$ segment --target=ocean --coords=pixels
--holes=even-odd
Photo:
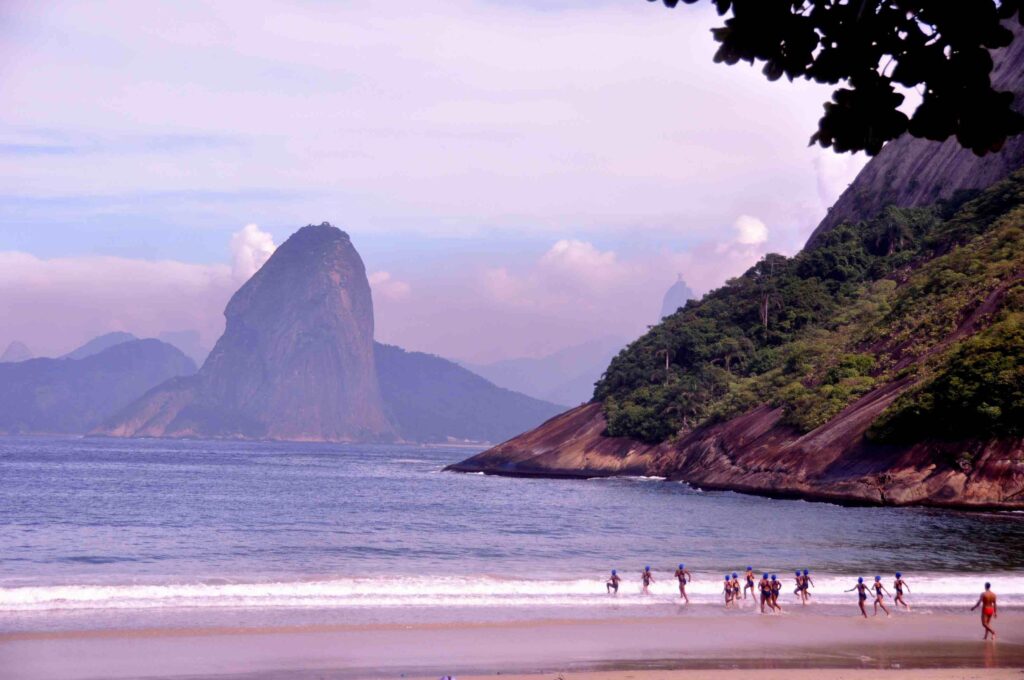
[[[859,508],[700,490],[660,479],[530,480],[443,472],[444,466],[478,452],[469,447],[0,437],[0,632],[167,627],[406,623],[719,613],[723,575],[747,568],[779,574],[786,586],[782,603],[787,612],[801,609],[792,596],[792,570],[808,568],[815,580],[811,607],[818,613],[852,614],[856,596],[841,591],[879,573],[890,590],[894,571],[903,571],[915,613],[969,607],[989,580],[1004,606],[1024,606],[1024,513],[966,513],[926,508]],[[672,572],[680,561],[693,573],[690,609],[681,607]],[[639,594],[639,571],[650,564],[656,580],[649,597]],[[617,598],[606,595],[604,582],[613,567],[625,580]]]

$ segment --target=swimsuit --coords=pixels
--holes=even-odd
[[[983,613],[987,616],[991,616],[995,613],[994,607],[988,606],[987,606],[983,608]]]

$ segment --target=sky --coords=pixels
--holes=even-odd
[[[473,363],[542,355],[600,336],[636,337],[657,320],[663,293],[680,274],[699,295],[741,273],[766,252],[795,253],[866,159],[807,146],[830,90],[810,83],[767,82],[756,67],[716,65],[710,29],[720,21],[708,3],[670,9],[642,0],[426,0],[419,2],[38,2],[6,0],[0,4],[0,349],[18,338],[39,355],[57,355],[100,333],[120,329],[144,336],[194,328],[210,346],[223,330],[223,308],[230,296],[288,236],[302,225],[327,221],[346,230],[364,259],[374,294],[377,339]]]

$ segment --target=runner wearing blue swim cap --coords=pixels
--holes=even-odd
[[[875,591],[874,610],[874,616],[877,616],[877,612],[879,607],[884,611],[887,617],[890,616],[890,612],[886,607],[883,600],[883,594],[887,595],[889,594],[881,582],[881,576],[875,576],[873,587]]]
[[[732,572],[730,584],[733,591],[733,599],[736,605],[739,606],[740,595],[741,589],[737,572]]]
[[[907,585],[900,572],[895,573],[894,589],[895,593],[894,604],[901,604],[908,610],[910,609],[910,605],[904,600],[903,595],[904,588],[909,593],[909,586]]]
[[[609,594],[617,594],[619,586],[621,579],[617,574],[617,570],[612,569],[610,578],[606,583],[606,589]]]
[[[755,579],[753,571],[751,566],[748,566],[746,570],[745,577],[746,582],[743,589],[743,596],[745,600],[747,596],[747,591],[750,590],[752,598],[754,595],[754,583]]]
[[[679,585],[680,597],[684,599],[685,603],[689,603],[688,597],[686,593],[686,586],[687,582],[692,580],[692,576],[688,570],[686,570],[684,563],[679,563],[678,567],[675,573]]]
[[[728,608],[732,606],[733,598],[733,591],[730,577],[727,573],[724,577],[723,591],[725,603],[725,607]]]
[[[813,578],[810,575],[808,569],[803,569],[804,593],[805,599],[809,600],[811,594],[809,588],[814,586]]]
[[[767,573],[763,573],[762,577],[758,584],[760,599],[760,610],[763,615],[765,612],[765,606],[770,603],[771,591],[771,587]]]
[[[649,594],[649,584],[656,582],[651,572],[650,566],[646,566],[641,574],[642,584],[642,594]]]
[[[774,610],[781,611],[782,607],[778,602],[778,598],[780,594],[782,586],[782,582],[778,580],[776,574],[772,574],[770,578],[771,582],[770,584],[771,588],[771,596],[769,604]]]
[[[856,590],[858,593],[858,604],[864,618],[867,618],[865,603],[868,596],[867,594],[868,586],[864,584],[864,577],[858,577],[857,584],[852,588],[843,592],[852,592]]]

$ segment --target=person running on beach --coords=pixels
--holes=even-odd
[[[776,574],[771,574],[771,597],[770,604],[772,608],[778,611],[782,610],[781,606],[778,602],[778,598],[780,594],[782,586],[782,582],[778,580]]]
[[[751,566],[748,566],[746,570],[745,579],[746,582],[743,589],[743,596],[746,600],[748,589],[750,591],[751,597],[755,597],[755,577]]]
[[[886,590],[881,582],[881,577],[876,575],[873,587],[875,591],[874,610],[874,615],[877,616],[878,607],[881,607],[888,617],[890,614],[883,601],[883,593],[889,595],[888,591]]]
[[[762,614],[765,613],[765,606],[770,603],[771,591],[771,587],[767,573],[764,573],[758,584],[758,586],[760,593],[760,610]]]
[[[650,584],[655,582],[650,566],[646,566],[641,574],[642,584],[642,594],[649,594],[649,588]]]
[[[727,573],[724,577],[723,590],[725,603],[725,607],[728,608],[732,606],[734,593],[730,577]]]
[[[609,594],[617,594],[621,578],[617,575],[617,571],[613,568],[609,579],[606,583],[606,589]]]
[[[806,599],[809,599],[811,595],[809,588],[814,586],[813,580],[809,574],[809,569],[803,569],[804,585],[804,592]]]
[[[993,618],[998,618],[997,605],[997,598],[994,592],[991,591],[991,584],[986,582],[984,591],[980,596],[978,602],[970,609],[973,611],[982,605],[981,623],[985,631],[984,639],[987,640],[990,634],[993,641],[996,639],[996,633],[990,624]]]
[[[910,605],[904,600],[903,595],[904,588],[909,593],[909,586],[907,585],[900,572],[895,573],[894,589],[895,593],[894,604],[901,604],[908,610],[910,609]]]
[[[800,598],[802,604],[806,605],[805,586],[805,582],[800,570],[795,570],[795,585],[794,594]]]
[[[864,582],[863,577],[859,577],[856,585],[852,588],[843,592],[853,592],[854,590],[858,591],[859,605],[861,611],[864,618],[867,618],[865,605],[868,595],[868,586]]]
[[[675,572],[675,577],[677,578],[679,585],[680,597],[684,599],[687,605],[689,601],[685,590],[687,582],[693,578],[689,571],[685,569],[685,565],[681,562]]]
[[[737,573],[733,571],[731,581],[731,585],[733,592],[733,599],[738,607],[740,602],[741,596],[741,588],[739,578]]]

